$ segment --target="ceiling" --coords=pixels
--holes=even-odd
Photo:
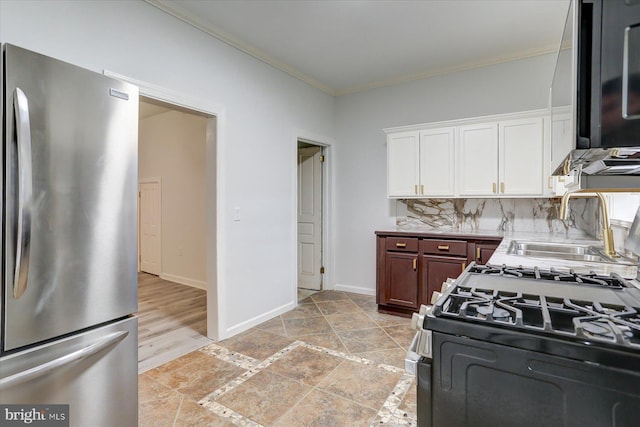
[[[144,0],[149,3],[227,43],[332,95],[336,96],[428,77],[557,51],[565,21],[569,0],[235,0]]]

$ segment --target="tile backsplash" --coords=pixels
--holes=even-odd
[[[493,230],[508,232],[516,231],[527,232],[546,232],[561,233],[571,236],[595,235],[598,231],[597,216],[596,212],[598,205],[593,200],[585,199],[570,200],[569,218],[565,221],[559,220],[560,199],[537,198],[539,199],[401,199],[396,202],[396,225],[402,229],[422,228],[449,229],[460,231]]]

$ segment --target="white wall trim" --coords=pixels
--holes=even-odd
[[[300,129],[293,129],[293,164],[297,165],[298,140],[302,140],[322,147],[325,158],[323,176],[323,181],[322,244],[322,261],[325,268],[325,273],[323,279],[323,290],[334,289],[335,283],[335,262],[333,245],[334,241],[333,226],[334,222],[333,196],[334,174],[333,161],[334,163],[333,148],[335,139]],[[293,263],[291,300],[297,303],[298,275],[298,261],[297,256],[298,236],[297,232],[298,192],[297,166],[293,170],[292,180],[295,184],[292,200],[292,246],[295,262]]]
[[[260,315],[252,318],[228,328],[225,332],[225,336],[232,336],[245,331],[249,329],[275,317],[285,313],[295,308],[297,304],[296,302],[290,302]]]
[[[140,95],[184,108],[201,112],[216,117],[208,122],[215,121],[215,139],[207,136],[206,146],[207,156],[206,163],[207,185],[207,230],[216,230],[214,238],[207,232],[206,260],[207,264],[207,335],[210,339],[217,340],[223,339],[229,336],[227,332],[226,291],[225,262],[226,234],[224,226],[226,217],[225,213],[226,187],[225,177],[226,169],[224,160],[226,139],[226,111],[224,106],[210,102],[146,82],[112,72],[108,70],[103,70],[104,75],[127,82],[131,83],[139,87]],[[215,172],[215,191],[211,191],[209,184],[213,178],[211,174]],[[215,206],[215,214],[208,211]]]
[[[158,276],[162,279],[173,282],[185,285],[204,290],[207,291],[207,283],[204,281],[197,280],[182,276],[165,273],[162,273]]]
[[[377,290],[368,288],[352,286],[348,285],[336,284],[335,286],[335,290],[365,295],[375,296],[376,295],[376,291]]]

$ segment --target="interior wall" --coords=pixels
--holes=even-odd
[[[206,185],[206,138],[207,118],[178,111],[170,111],[139,120],[139,180],[158,177],[161,179],[161,209],[162,227],[161,278],[206,289]]]
[[[186,24],[143,1],[78,1],[72,0],[32,1],[0,1],[0,41],[12,43],[99,72],[107,70],[219,106],[224,118],[218,124],[217,154],[207,151],[207,164],[218,161],[218,176],[208,176],[207,189],[218,189],[216,213],[218,235],[207,229],[207,267],[214,268],[218,251],[218,299],[210,299],[209,313],[220,313],[215,331],[207,331],[213,338],[225,338],[296,306],[295,204],[296,148],[295,130],[331,138],[334,134],[333,110],[334,98]],[[239,222],[233,220],[234,208],[240,208]],[[215,206],[208,192],[208,207]]]
[[[342,142],[336,151],[336,209],[335,252],[337,289],[375,294],[375,230],[395,228],[396,202],[386,197],[386,137],[383,128],[546,108],[556,55],[548,54],[491,66],[449,74],[345,96],[337,98],[335,113],[337,139]]]

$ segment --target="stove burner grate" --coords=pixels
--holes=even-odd
[[[438,317],[447,317],[545,333],[590,341],[607,343],[640,349],[640,307],[633,307],[595,302],[569,298],[550,297],[509,291],[491,290],[456,285],[449,294],[434,306],[434,315]]]
[[[492,275],[540,280],[549,280],[581,285],[586,285],[620,289],[632,287],[627,280],[615,273],[608,276],[604,275],[599,275],[593,272],[589,273],[578,273],[573,270],[566,271],[559,271],[553,268],[546,270],[542,270],[537,267],[530,268],[522,267],[511,267],[504,265],[499,266],[487,264],[488,265],[474,265],[470,267],[469,272],[477,274]]]

